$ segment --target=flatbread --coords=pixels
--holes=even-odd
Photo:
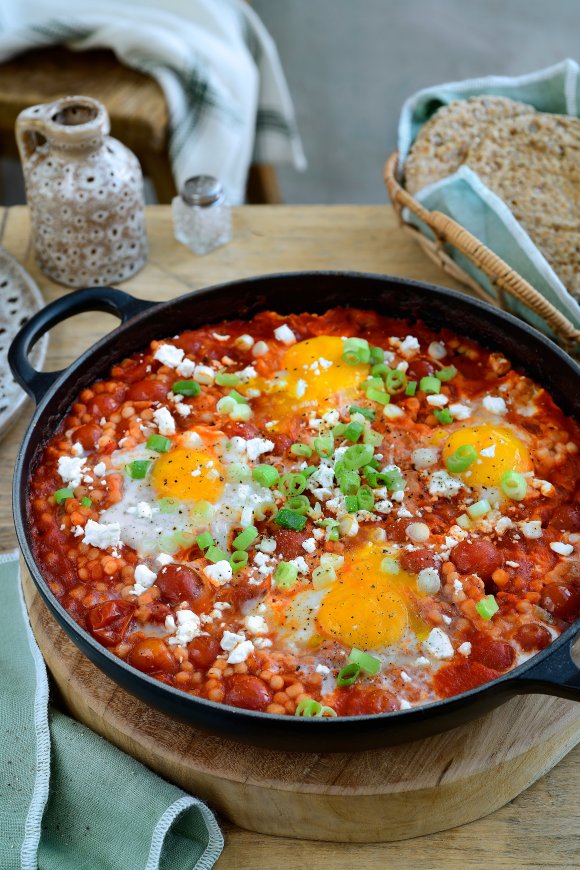
[[[405,186],[412,195],[422,188],[453,173],[464,163],[471,145],[484,131],[487,125],[495,123],[506,118],[513,118],[519,115],[533,115],[537,112],[532,106],[510,100],[506,98],[486,95],[452,102],[438,110],[422,128],[408,156],[405,167]]]

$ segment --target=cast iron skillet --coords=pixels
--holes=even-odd
[[[366,308],[412,320],[421,318],[434,329],[446,326],[504,353],[518,367],[544,386],[568,415],[580,418],[580,368],[560,349],[528,325],[485,304],[449,290],[399,278],[353,273],[314,272],[272,275],[235,281],[158,304],[139,299],[114,288],[90,288],[77,291],[49,304],[23,327],[10,347],[9,362],[15,377],[38,405],[25,436],[16,463],[13,488],[14,516],[19,543],[35,584],[56,620],[76,645],[117,684],[161,710],[211,732],[258,745],[301,751],[351,751],[394,744],[438,733],[474,718],[520,693],[539,692],[580,701],[580,671],[571,658],[571,647],[580,626],[580,619],[546,649],[512,671],[487,684],[453,698],[399,712],[348,718],[312,719],[270,715],[230,707],[190,696],[135,670],[98,643],[72,619],[46,585],[31,550],[26,506],[29,471],[40,447],[51,436],[79,392],[104,376],[115,362],[147,346],[151,340],[171,336],[183,330],[230,318],[248,318],[264,308],[284,313],[305,311],[320,312],[339,304]],[[33,369],[26,358],[32,346],[51,327],[73,315],[97,309],[119,316],[121,325],[90,348],[65,371],[42,373]]]

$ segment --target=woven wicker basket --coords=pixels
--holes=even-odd
[[[563,346],[572,354],[577,355],[580,342],[580,331],[557,309],[524,279],[491,250],[454,220],[441,212],[428,210],[404,189],[397,178],[398,153],[394,152],[387,160],[384,170],[384,178],[388,193],[404,230],[416,239],[429,257],[455,279],[467,285],[481,298],[510,312],[510,296],[524,303],[546,321]],[[451,246],[464,255],[489,278],[496,295],[495,300],[466,272],[457,264],[445,250],[445,246]],[[404,206],[408,208],[432,230],[436,240],[429,239],[418,229],[404,220],[402,214]]]

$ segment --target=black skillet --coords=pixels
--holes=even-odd
[[[535,692],[580,700],[580,671],[572,660],[572,646],[580,625],[580,620],[565,631],[555,642],[512,671],[467,693],[421,707],[387,714],[329,719],[308,719],[271,715],[243,710],[196,698],[139,672],[109,652],[75,622],[48,588],[31,550],[27,512],[28,476],[42,445],[52,435],[80,391],[106,375],[112,364],[147,346],[151,340],[171,336],[183,330],[230,318],[249,318],[264,308],[284,313],[305,311],[322,312],[333,306],[355,306],[414,321],[419,318],[435,329],[446,326],[506,355],[516,367],[544,386],[567,415],[580,419],[580,368],[559,348],[527,324],[488,305],[443,288],[393,277],[351,273],[318,272],[281,274],[244,279],[198,291],[168,302],[152,303],[112,288],[90,288],[74,292],[49,304],[23,327],[10,346],[9,363],[16,378],[38,405],[27,430],[16,462],[13,487],[13,509],[19,543],[33,580],[56,620],[76,645],[116,683],[162,711],[211,732],[258,745],[298,751],[354,751],[404,742],[451,729],[497,706],[516,694]],[[77,361],[62,372],[39,373],[28,363],[28,354],[34,343],[53,326],[78,313],[99,310],[119,316],[121,325],[86,351]]]

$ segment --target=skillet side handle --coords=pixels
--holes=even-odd
[[[33,368],[28,359],[29,352],[39,339],[55,325],[77,314],[89,311],[103,311],[118,316],[123,324],[156,303],[138,299],[123,291],[109,287],[92,287],[79,290],[52,302],[38,312],[20,329],[9,348],[8,359],[11,370],[16,380],[34,401],[38,404],[63,371],[40,372]]]
[[[518,680],[518,687],[521,692],[537,692],[556,696],[571,700],[580,701],[580,669],[571,656],[574,645],[579,646],[580,636],[580,627],[570,642],[564,644],[554,653],[532,668]]]

